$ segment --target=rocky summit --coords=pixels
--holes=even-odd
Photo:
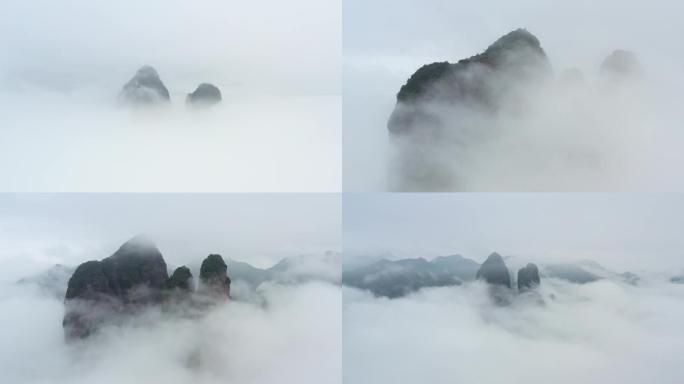
[[[216,104],[222,101],[222,97],[221,92],[218,87],[212,84],[207,83],[203,83],[198,86],[196,90],[188,95],[186,99],[186,103],[191,105],[198,106],[208,106]]]
[[[189,268],[185,266],[182,266],[177,268],[165,283],[165,289],[170,290],[177,290],[183,292],[191,293],[193,290],[193,277],[191,272]]]
[[[170,95],[168,90],[160,78],[156,70],[152,67],[147,65],[140,68],[136,73],[124,86],[119,97],[127,104],[140,106],[145,105],[152,105],[170,102]]]
[[[520,269],[518,272],[517,280],[518,290],[521,292],[532,289],[537,288],[540,284],[540,277],[538,267],[532,263],[528,263],[525,267]]]
[[[227,274],[227,265],[221,256],[217,254],[210,254],[202,263],[200,269],[200,283],[203,292],[215,297],[228,298],[230,295],[230,285],[231,281]]]
[[[63,321],[66,340],[80,339],[89,336],[103,324],[115,324],[127,315],[134,314],[145,308],[158,307],[164,310],[175,310],[174,305],[193,305],[194,285],[190,269],[184,266],[178,267],[169,278],[166,263],[161,253],[152,242],[143,237],[139,236],[126,242],[112,255],[100,261],[88,261],[78,266],[69,280],[65,298],[65,313]],[[203,263],[200,275],[204,285],[211,288],[211,292],[221,292],[226,299],[229,295],[230,279],[226,276],[227,268],[220,255],[210,255]],[[205,308],[207,303],[206,295],[202,295],[202,303]]]
[[[152,242],[140,236],[127,241],[112,255],[100,261],[88,261],[78,266],[69,280],[65,300],[66,309],[63,324],[67,338],[81,338],[89,335],[99,323],[105,322],[112,313],[121,312],[137,307],[159,303],[162,301],[162,290],[168,277],[166,264],[160,252]]]
[[[497,285],[504,286],[511,289],[511,278],[508,269],[505,264],[503,258],[496,252],[490,255],[481,266],[476,275],[476,279],[480,280],[481,279],[492,285]]]
[[[551,66],[537,38],[525,29],[519,29],[502,36],[481,53],[454,63],[438,62],[427,64],[417,70],[400,89],[396,98],[396,104],[387,124],[394,153],[389,189],[404,191],[447,191],[460,189],[461,175],[453,169],[453,164],[458,162],[459,156],[476,140],[491,134],[484,121],[503,112],[518,113],[528,107],[525,103],[531,93],[550,78]]]
[[[436,102],[454,105],[461,104],[476,107],[495,108],[502,91],[511,90],[510,83],[533,81],[550,73],[550,65],[538,39],[525,29],[518,29],[501,37],[481,53],[454,63],[444,62],[437,62],[425,65],[416,71],[400,89],[397,95],[397,105],[388,122],[388,130],[394,134],[405,134],[427,127],[419,120],[431,118],[427,110],[414,110],[406,106],[416,106],[428,102]]]

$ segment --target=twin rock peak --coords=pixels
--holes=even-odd
[[[145,65],[139,69],[133,77],[124,85],[120,95],[121,100],[125,103],[132,106],[146,106],[161,105],[170,102],[170,93],[160,78],[158,72],[151,66]],[[186,105],[198,107],[210,106],[221,102],[222,96],[219,88],[212,84],[208,83],[202,83],[191,93],[186,96]]]
[[[476,275],[476,279],[483,280],[489,284],[495,286],[503,286],[510,289],[512,288],[511,278],[507,267],[503,259],[498,253],[494,252],[489,256],[481,266]],[[520,269],[517,275],[517,287],[519,292],[522,292],[534,289],[540,285],[540,274],[537,266],[532,263],[528,263],[525,267]]]

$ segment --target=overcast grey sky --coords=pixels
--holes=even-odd
[[[432,257],[440,255],[461,254],[481,262],[493,251],[506,255],[532,257],[543,262],[592,259],[615,269],[643,269],[684,268],[684,238],[681,233],[684,226],[684,195],[678,194],[348,194],[343,199],[345,257],[380,254],[389,251],[396,257]]]
[[[171,265],[199,261],[211,253],[219,253],[226,257],[248,262],[258,266],[270,266],[284,257],[302,254],[318,254],[329,250],[340,251],[340,202],[338,196],[325,194],[179,194],[76,194],[72,195],[0,195],[0,264],[3,270],[0,279],[14,279],[58,263],[77,265],[82,262],[109,256],[125,241],[138,234],[145,234],[155,242]]]
[[[465,1],[433,0],[429,1],[411,0],[346,0],[344,4],[343,56],[343,119],[344,189],[353,191],[386,190],[387,120],[394,106],[396,93],[412,73],[424,64],[437,61],[454,62],[481,52],[503,34],[518,28],[526,28],[538,37],[555,71],[576,67],[583,71],[588,79],[595,78],[602,60],[617,48],[632,50],[638,55],[654,88],[659,92],[674,90],[675,96],[684,85],[684,45],[681,40],[684,32],[681,16],[684,12],[684,3],[671,0],[633,1],[610,0],[594,1],[586,0],[564,1],[532,0],[509,1],[499,0]],[[658,180],[639,180],[637,190],[648,190],[648,182],[657,183],[661,191],[664,185],[679,191],[682,187],[668,175],[656,175],[660,171],[653,171],[651,177]],[[661,140],[658,156],[675,156],[676,148],[664,148],[668,141],[681,142],[681,138]],[[672,102],[674,98],[666,97],[658,102]]]
[[[339,1],[296,0],[285,2],[257,0],[248,2],[242,1],[199,0],[190,2],[179,0],[124,1],[40,0],[33,1],[5,0],[0,6],[0,47],[4,53],[0,65],[0,82],[4,87],[22,88],[33,87],[72,91],[81,88],[112,88],[117,91],[139,66],[146,64],[155,66],[171,91],[193,87],[203,80],[213,82],[224,88],[238,88],[242,94],[255,91],[282,92],[286,94],[321,94],[340,93],[341,15]]]

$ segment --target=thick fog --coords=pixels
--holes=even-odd
[[[539,263],[551,263],[586,260],[593,260],[610,269],[618,270],[680,271],[683,267],[684,242],[679,234],[684,225],[684,195],[678,194],[543,194],[351,194],[343,197],[344,264],[353,263],[354,259],[381,256],[392,259],[424,257],[428,259],[436,257],[457,254],[481,262],[492,252],[498,252],[502,255]]]
[[[69,0],[61,2],[8,0],[0,4],[0,110],[0,186],[7,191],[336,191],[340,189],[340,135],[341,13],[338,1],[297,0],[284,3],[273,1],[178,1],[118,2]],[[118,97],[123,86],[143,64],[153,66],[168,89],[172,100],[168,106],[140,112],[120,105]],[[209,109],[197,110],[185,106],[185,97],[203,82],[213,83],[222,91],[223,102]]]
[[[59,300],[42,296],[26,287],[3,288],[0,298],[2,346],[0,350],[0,365],[5,383],[147,383],[152,382],[179,383],[222,383],[229,382],[252,383],[271,383],[275,381],[310,383],[341,383],[341,342],[340,338],[341,298],[339,287],[324,283],[311,283],[296,286],[266,285],[260,290],[266,301],[265,306],[247,302],[231,301],[215,308],[199,319],[178,318],[156,311],[141,314],[124,325],[104,328],[97,336],[78,343],[65,343],[62,329],[63,303]]]
[[[353,0],[345,3],[344,18],[344,189],[349,190],[383,190],[403,187],[395,185],[408,163],[424,162],[435,164],[426,171],[453,175],[447,189],[471,191],[528,191],[679,190],[683,188],[677,165],[683,160],[678,148],[683,139],[678,125],[684,116],[676,101],[684,83],[684,54],[680,37],[684,32],[678,16],[683,10],[681,4],[667,0],[652,2],[553,2],[533,0],[512,3],[496,0],[469,3],[404,1],[371,3]],[[539,39],[553,69],[553,74],[543,86],[520,90],[525,99],[500,99],[503,114],[483,115],[467,110],[448,109],[436,112],[444,125],[467,126],[456,133],[457,146],[446,144],[413,148],[404,159],[396,144],[390,142],[386,124],[396,102],[396,94],[412,73],[424,64],[443,61],[455,62],[482,52],[499,37],[517,28],[526,28]],[[604,59],[617,48],[635,52],[644,72],[616,88],[601,78],[599,69]],[[430,185],[409,185],[409,189],[431,189]]]
[[[679,352],[684,346],[684,286],[671,277],[682,274],[682,237],[684,196],[673,194],[352,194],[344,197],[344,269],[348,271],[373,263],[375,267],[364,274],[362,282],[372,289],[374,279],[406,288],[398,298],[389,298],[347,286],[343,287],[343,381],[353,383],[567,383],[644,382],[679,383],[684,372]],[[392,259],[445,256],[459,254],[481,264],[491,252],[500,252],[513,281],[513,289],[489,287],[474,274],[452,286],[425,288],[433,271],[418,263],[399,265],[376,261],[380,258]],[[597,280],[583,284],[570,282],[569,275],[552,278],[544,267],[549,264],[576,262],[602,270]],[[530,261],[540,266],[541,285],[526,291],[516,288],[516,271]],[[618,275],[628,269],[637,275]]]
[[[635,287],[606,280],[583,285],[578,285],[544,278],[539,289],[545,304],[519,297],[511,306],[501,307],[493,304],[485,287],[478,282],[459,287],[427,289],[401,299],[376,298],[355,289],[345,288],[343,296],[343,335],[344,381],[352,383],[452,383],[456,382],[473,383],[603,383],[607,382],[636,383],[650,382],[679,383],[684,372],[680,356],[684,341],[681,325],[684,320],[684,286],[661,282],[652,282]]]

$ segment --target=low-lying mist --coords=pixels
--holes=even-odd
[[[495,305],[484,283],[476,282],[457,287],[424,289],[401,299],[375,298],[369,293],[345,287],[343,293],[343,350],[345,382],[362,383],[412,383],[419,382],[442,383],[568,383],[642,382],[679,383],[684,372],[679,358],[684,342],[681,326],[684,316],[684,291],[680,285],[654,280],[643,282],[636,286],[606,280],[580,285],[553,279],[543,279],[539,290],[543,303],[520,294],[509,307]]]
[[[123,325],[104,327],[96,336],[74,343],[65,343],[62,327],[63,305],[60,300],[43,295],[29,286],[4,286],[0,298],[0,311],[4,314],[0,323],[2,343],[0,350],[0,365],[4,381],[15,383],[146,383],[153,382],[176,383],[219,383],[228,382],[251,383],[295,382],[304,383],[341,383],[341,342],[340,338],[341,298],[339,286],[320,282],[311,282],[297,285],[262,284],[257,291],[264,301],[257,303],[232,300],[217,306],[198,318],[184,318],[152,309],[136,316]]]
[[[612,79],[610,73],[583,73],[576,69],[568,71],[558,70],[546,79],[542,74],[534,81],[491,75],[477,66],[459,72],[459,76],[469,79],[483,89],[500,91],[491,102],[497,106],[465,101],[456,104],[440,99],[420,103],[418,107],[398,105],[395,114],[410,107],[420,109],[403,113],[414,115],[413,132],[408,136],[391,135],[389,161],[390,188],[399,190],[528,191],[679,190],[683,185],[670,177],[673,164],[681,160],[675,146],[684,139],[677,128],[683,113],[670,101],[675,98],[677,85],[661,83],[644,73],[628,73]],[[675,84],[682,78],[682,73],[672,75]],[[437,89],[431,92],[439,94],[454,91]]]
[[[681,191],[683,187],[676,164],[683,162],[678,147],[684,139],[678,126],[684,116],[676,100],[684,84],[683,55],[681,45],[682,25],[676,15],[681,13],[681,4],[667,0],[657,0],[648,4],[606,0],[599,3],[525,0],[513,3],[499,0],[459,3],[440,2],[432,4],[411,0],[372,4],[358,0],[346,2],[345,21],[354,27],[344,29],[344,190],[447,191]],[[520,92],[507,93],[508,81],[481,81],[477,78],[492,67],[489,58],[473,71],[456,70],[440,78],[446,80],[457,72],[471,79],[449,89],[462,96],[430,103],[421,112],[433,118],[423,126],[439,121],[444,128],[436,138],[416,135],[400,140],[386,128],[402,85],[425,64],[449,62],[453,64],[479,54],[500,37],[521,27],[537,36],[546,55],[552,72],[541,88],[517,75],[511,81],[521,83]],[[600,66],[616,50],[632,51],[642,65],[642,76],[627,86],[615,88],[606,82]],[[497,109],[481,102],[482,94],[500,100]],[[425,84],[440,77],[435,71],[422,77]]]
[[[69,191],[282,191],[295,190],[328,191],[339,189],[339,146],[337,142],[339,126],[339,96],[309,96],[289,97],[266,95],[244,95],[223,87],[224,98],[221,104],[200,111],[184,106],[185,95],[172,95],[171,105],[145,110],[131,110],[119,105],[116,99],[119,89],[100,99],[54,92],[23,94],[0,93],[0,102],[6,107],[0,119],[0,172],[6,175],[0,183],[4,190]]]

